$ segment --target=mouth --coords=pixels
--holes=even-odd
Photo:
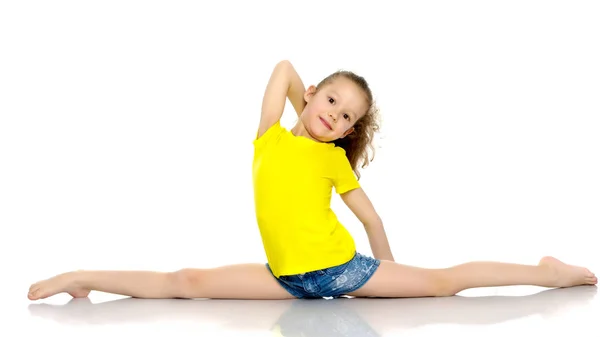
[[[326,121],[323,118],[319,117],[322,123],[330,130],[332,130],[332,128],[330,124]]]

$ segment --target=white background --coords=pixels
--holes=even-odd
[[[13,1],[0,4],[0,245],[3,272],[2,285],[12,303],[6,310],[23,313],[28,303],[25,295],[31,282],[73,269],[139,269],[168,271],[186,267],[206,267],[245,262],[266,262],[254,216],[251,173],[252,143],[259,120],[262,95],[274,65],[283,58],[291,61],[308,87],[337,69],[351,69],[369,80],[384,119],[374,162],[362,172],[361,183],[383,219],[397,262],[428,267],[442,267],[473,260],[493,260],[533,264],[547,254],[600,271],[596,235],[592,234],[600,222],[600,79],[599,8],[595,1],[513,1],[325,2],[315,1],[289,2],[101,1]],[[334,195],[332,207],[354,236],[360,251],[371,254],[363,227]],[[285,127],[292,127],[297,117],[289,103],[282,119]]]

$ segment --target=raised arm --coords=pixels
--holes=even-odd
[[[363,225],[367,234],[372,252],[375,258],[383,260],[394,261],[394,260],[384,227],[383,223],[379,216],[376,212],[370,200],[362,188],[357,188],[342,194],[341,197],[344,202],[354,214],[359,219]]]
[[[282,60],[276,65],[272,73],[266,88],[263,98],[261,116],[257,136],[259,137],[274,124],[280,120],[284,110],[286,99],[288,97],[298,115],[301,113],[305,106],[304,95],[305,89],[300,77],[290,62],[286,60]]]

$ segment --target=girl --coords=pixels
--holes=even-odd
[[[367,154],[374,132],[378,130],[378,115],[369,86],[365,79],[351,72],[338,71],[307,90],[290,62],[282,61],[275,66],[266,88],[258,130],[254,142],[253,177],[257,220],[267,259],[267,264],[238,264],[209,269],[184,269],[167,273],[147,271],[73,271],[33,284],[28,293],[29,300],[39,300],[64,291],[74,297],[85,297],[93,290],[141,298],[291,299],[350,296],[357,297],[412,297],[451,296],[467,288],[516,285],[533,285],[547,287],[566,287],[597,284],[597,277],[587,269],[566,264],[552,257],[543,257],[536,266],[493,262],[471,262],[443,269],[426,269],[395,263],[382,222],[359,183],[358,165],[366,166],[369,161]],[[329,207],[333,187],[364,226],[374,258],[357,253],[353,239]],[[279,124],[287,98],[300,117],[297,123],[289,132]]]

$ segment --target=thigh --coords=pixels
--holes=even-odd
[[[349,296],[360,297],[424,297],[439,296],[445,292],[446,285],[444,281],[442,270],[430,269],[415,267],[382,260],[378,268],[370,279],[359,289],[348,294]]]
[[[252,263],[247,264],[237,264],[208,269],[185,269],[178,272],[186,284],[186,297],[195,298],[236,299],[291,299],[295,298],[280,285],[273,275],[264,264]]]

